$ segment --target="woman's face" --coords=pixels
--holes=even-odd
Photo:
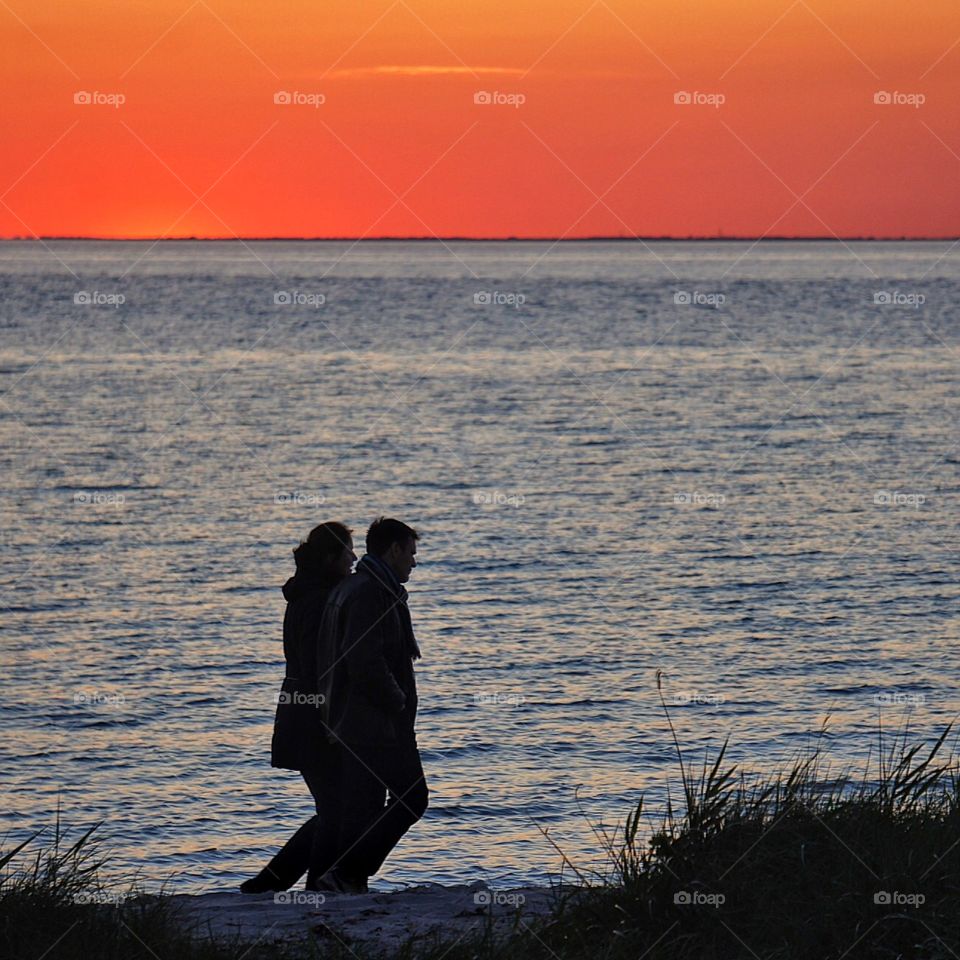
[[[357,557],[353,550],[353,543],[351,538],[346,543],[340,553],[332,560],[330,572],[337,578],[344,578],[350,575],[353,564],[357,559]]]

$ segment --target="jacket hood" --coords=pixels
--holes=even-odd
[[[311,592],[319,590],[330,590],[338,583],[339,579],[320,576],[315,573],[306,573],[302,571],[298,571],[283,584],[282,591],[285,599],[289,602],[299,599]]]

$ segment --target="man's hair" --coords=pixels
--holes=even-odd
[[[367,553],[373,556],[381,556],[388,551],[394,543],[404,544],[411,539],[415,541],[419,539],[419,535],[416,530],[398,520],[381,516],[372,523],[366,535],[366,547]]]
[[[346,545],[350,542],[352,530],[344,524],[336,521],[329,521],[321,524],[313,528],[306,539],[293,552],[298,568],[309,569],[319,569],[339,555]]]

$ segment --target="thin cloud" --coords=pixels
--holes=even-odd
[[[382,65],[369,67],[347,68],[333,71],[328,76],[334,78],[349,78],[387,76],[436,76],[521,75],[524,71],[518,68],[496,67],[441,66],[437,65]]]
[[[529,73],[528,69],[505,67],[479,66],[403,65],[380,65],[375,66],[339,69],[323,74],[323,78],[348,79],[398,76],[415,77],[460,77],[499,76],[524,78]],[[646,75],[632,71],[600,70],[560,70],[538,69],[537,74],[541,77],[560,77],[567,78],[574,76],[601,79],[644,80]]]

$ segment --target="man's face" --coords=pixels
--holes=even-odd
[[[416,550],[416,542],[412,537],[405,542],[392,544],[386,555],[387,561],[401,583],[408,582],[412,569],[418,564],[415,558]]]

